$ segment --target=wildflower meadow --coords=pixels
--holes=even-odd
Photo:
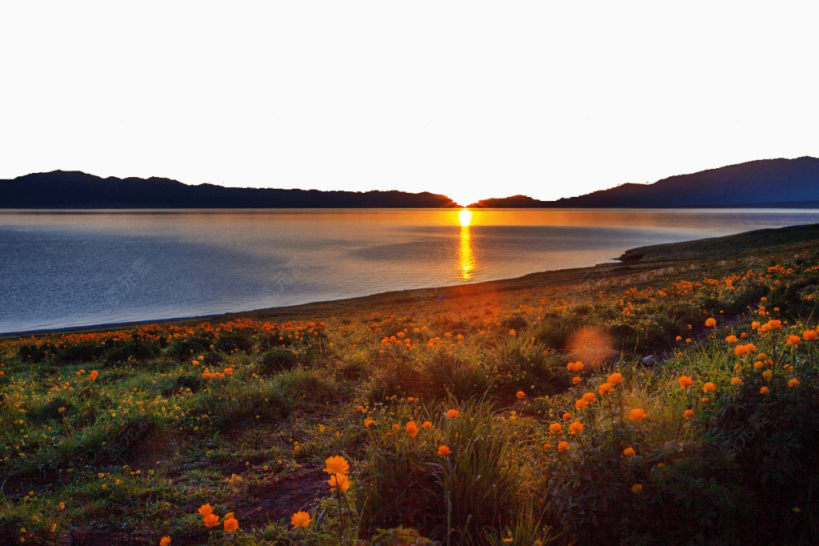
[[[409,293],[279,312],[259,312],[208,321],[174,322],[86,332],[56,333],[0,340],[0,542],[37,544],[617,544],[812,544],[818,534],[819,393],[817,389],[819,240],[732,247],[729,237],[717,252],[669,254],[576,272],[434,292],[435,298]]]

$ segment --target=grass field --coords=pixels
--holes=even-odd
[[[810,226],[628,251],[620,264],[553,272],[476,285],[404,292],[191,321],[0,339],[0,539],[6,543],[79,544],[525,544],[814,543],[819,535],[819,471],[816,308],[819,291],[819,228]]]

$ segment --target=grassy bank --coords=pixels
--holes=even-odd
[[[0,537],[9,543],[157,544],[166,536],[175,544],[230,543],[250,544],[417,543],[483,544],[590,543],[811,543],[818,534],[816,436],[819,431],[815,311],[819,288],[819,234],[815,225],[629,251],[620,263],[467,286],[405,292],[193,321],[0,340]]]

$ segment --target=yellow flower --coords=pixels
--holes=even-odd
[[[325,460],[326,466],[324,472],[331,474],[347,474],[349,470],[349,463],[341,456],[332,456]]]
[[[574,435],[577,434],[582,433],[584,429],[584,427],[582,423],[578,421],[575,421],[570,424],[569,429],[570,434]]]
[[[635,456],[636,452],[633,447],[627,447],[622,451],[623,456],[630,458]]]
[[[350,481],[346,474],[333,474],[328,481],[332,491],[340,490],[341,492],[345,492],[349,489],[350,485]]]
[[[294,529],[299,528],[305,528],[309,526],[311,522],[311,516],[307,512],[303,511],[299,511],[294,513],[291,517],[291,524]]]
[[[448,446],[444,445],[440,445],[438,448],[437,453],[440,456],[447,456],[451,454],[451,450]]]

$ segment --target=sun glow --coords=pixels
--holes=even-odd
[[[459,222],[462,227],[468,227],[471,225],[472,217],[472,211],[468,209],[464,208],[459,213]]]

